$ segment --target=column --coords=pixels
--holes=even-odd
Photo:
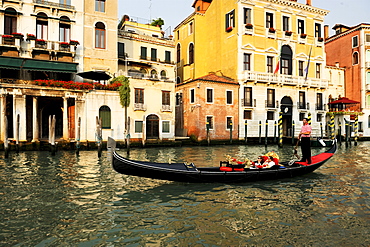
[[[69,139],[68,126],[68,98],[64,97],[63,100],[63,138],[64,140],[68,140]]]
[[[32,142],[38,142],[39,140],[39,127],[38,110],[38,97],[33,97],[33,116],[33,137]]]
[[[18,95],[14,96],[14,127],[14,133],[16,133],[17,121],[17,117],[18,113],[20,117],[19,136],[19,141],[24,141],[26,140],[27,132],[26,134],[27,129],[26,125],[26,95]]]

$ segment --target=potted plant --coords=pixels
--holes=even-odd
[[[306,38],[307,36],[307,34],[302,34],[304,33],[300,34],[301,39],[302,38]]]
[[[26,39],[27,41],[32,40],[36,40],[36,36],[33,34],[27,34],[27,38]]]
[[[72,45],[77,46],[75,45],[80,45],[79,41],[75,40],[70,40],[70,45]]]
[[[269,30],[270,33],[275,33],[277,31],[272,27],[270,27]]]
[[[291,36],[292,35],[292,31],[285,31],[285,35],[287,36]]]
[[[156,19],[157,20],[153,19],[153,21],[152,19],[151,26],[155,26],[160,27],[163,25],[164,25],[164,20],[160,18]]]
[[[70,45],[70,43],[66,42],[60,42],[59,45],[63,48],[68,48]]]
[[[12,35],[2,35],[3,41],[14,41],[14,36]]]
[[[229,32],[233,30],[233,28],[234,27],[230,26],[226,28],[226,32]]]
[[[36,39],[36,43],[39,45],[45,45],[46,43],[46,41],[42,39]]]
[[[24,35],[21,33],[12,33],[12,34],[14,38],[23,39]]]
[[[248,23],[244,26],[248,29],[253,29],[253,24],[249,23]]]
[[[318,37],[318,39],[317,39],[319,42],[323,42],[324,40],[324,38],[322,37]]]

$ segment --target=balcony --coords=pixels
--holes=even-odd
[[[326,108],[324,104],[320,103],[316,103],[315,105],[315,109],[318,110],[325,111],[325,107]]]
[[[164,112],[172,112],[172,109],[170,105],[162,105],[162,107],[161,111]]]
[[[366,84],[365,88],[367,92],[370,92],[370,84]]]
[[[251,100],[241,99],[241,103],[242,107],[254,107],[252,108],[256,107],[256,99]]]
[[[146,111],[147,108],[145,107],[147,106],[142,103],[134,103],[134,111]]]
[[[274,109],[280,108],[279,107],[279,101],[276,101],[276,104],[275,101],[271,101],[265,100],[265,108]]]
[[[297,108],[303,110],[309,110],[309,103],[301,102],[297,102]]]
[[[43,7],[54,8],[62,9],[71,11],[75,11],[75,6],[68,5],[44,0],[33,0],[33,2],[35,5],[39,5]]]
[[[271,84],[285,85],[289,86],[306,87],[315,88],[326,89],[328,88],[329,80],[324,79],[310,78],[305,79],[305,77],[279,74],[268,73],[262,72],[249,71],[245,71],[241,74],[239,79],[243,81],[256,82]]]

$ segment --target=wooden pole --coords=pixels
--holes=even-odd
[[[16,153],[19,153],[19,136],[20,120],[20,116],[21,115],[17,114],[16,125],[15,133],[16,145]]]
[[[98,150],[98,157],[101,157],[102,149],[101,140],[102,142],[102,137],[101,120],[97,115],[96,118],[96,135]]]
[[[356,115],[355,118],[354,133],[355,131],[354,136],[355,134],[354,141],[354,145],[357,146],[358,136],[358,115]]]
[[[54,156],[56,154],[55,137],[55,129],[56,119],[54,114],[52,117],[50,126],[49,131],[49,137],[51,149],[51,154]],[[50,117],[51,117],[50,115],[49,119],[50,121]]]
[[[265,147],[267,147],[268,139],[268,121],[266,118],[265,129]]]
[[[206,129],[207,141],[208,147],[210,144],[210,137],[209,132],[210,126],[209,128],[209,123],[207,120],[206,125]]]
[[[4,144],[5,158],[8,158],[9,156],[9,151],[8,134],[8,121],[7,116],[5,116],[4,121]]]
[[[127,120],[128,120],[127,125],[127,154],[131,153],[130,152],[130,117],[128,117]]]
[[[80,147],[81,130],[81,117],[78,117],[77,129],[76,148],[76,155],[79,155]]]
[[[277,123],[275,120],[274,125],[274,143],[276,143],[277,139]]]
[[[247,120],[245,120],[245,144],[247,144],[247,139],[248,125]]]
[[[261,135],[262,129],[262,124],[260,120],[259,123],[259,144],[261,144],[262,140],[261,141],[261,137],[262,133]]]
[[[295,122],[293,119],[292,124],[292,146],[296,145],[295,144]]]
[[[282,112],[279,112],[279,120],[278,124],[279,132],[279,147],[282,147],[283,145],[283,136],[282,121]]]
[[[232,144],[232,132],[233,124],[231,120],[229,125],[230,131],[230,144]]]

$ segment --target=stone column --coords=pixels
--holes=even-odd
[[[33,119],[33,137],[32,142],[38,142],[39,140],[39,121],[38,116],[39,118],[38,109],[38,97],[33,97],[33,115],[32,113]]]
[[[19,141],[24,141],[26,140],[27,132],[26,134],[27,129],[26,124],[26,95],[18,95],[14,97],[14,129],[16,134],[17,121],[17,117],[18,113],[20,117],[19,136]]]
[[[68,140],[69,139],[68,122],[68,99],[69,98],[65,97],[63,99],[63,138],[64,140]]]

